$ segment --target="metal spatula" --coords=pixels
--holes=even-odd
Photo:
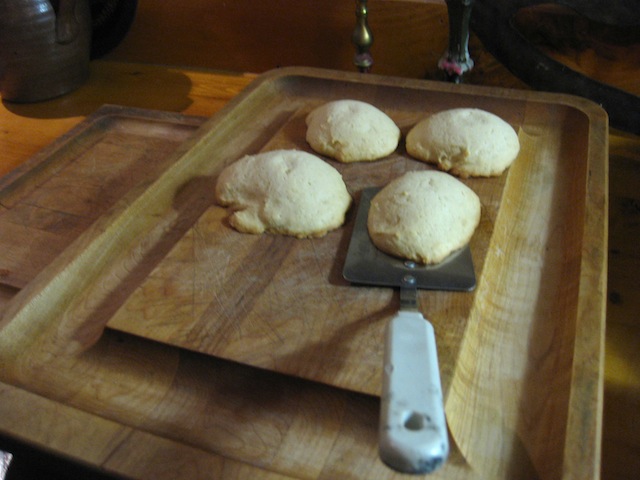
[[[367,229],[367,220],[370,202],[379,189],[369,188],[363,190],[343,272],[344,278],[353,283],[358,284],[400,287],[400,310],[387,326],[385,348],[383,384],[381,398],[380,435],[379,440],[380,457],[390,467],[403,473],[429,473],[439,468],[447,458],[449,446],[433,325],[420,314],[417,305],[417,289],[468,291],[475,287],[476,281],[471,254],[468,246],[453,254],[438,265],[427,266],[389,256],[376,248],[371,241]]]

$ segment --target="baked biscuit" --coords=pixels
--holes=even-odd
[[[306,140],[314,151],[345,163],[377,160],[390,154],[396,149],[400,138],[400,130],[391,118],[374,106],[365,102],[354,100],[337,100],[325,104],[311,111],[306,118]]]
[[[322,236],[344,223],[345,215],[352,201],[340,173],[325,161],[309,153],[295,150],[277,150],[244,157],[224,169],[218,179],[215,193],[217,202],[221,205],[230,207],[232,211],[228,219],[232,227],[241,232],[259,234],[265,232],[294,236],[300,238]]]
[[[468,187],[459,180],[446,173],[434,170],[409,172],[392,181],[375,195],[371,202],[367,224],[370,237],[375,246],[384,252],[394,256],[426,264],[434,264],[442,261],[453,252],[465,246],[471,238],[480,221],[481,206],[478,196]]]
[[[464,178],[472,176],[497,176],[502,174],[512,163],[517,156],[520,147],[517,133],[510,125],[498,116],[483,110],[471,108],[457,108],[436,113],[422,120],[409,131],[406,140],[406,147],[408,154],[419,160],[434,164],[440,169]]]

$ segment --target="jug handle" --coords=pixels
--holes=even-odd
[[[80,30],[80,26],[76,18],[75,12],[77,0],[59,0],[59,3],[56,20],[56,41],[60,44],[69,44],[76,38]]]

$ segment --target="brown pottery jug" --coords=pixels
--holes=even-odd
[[[88,0],[0,0],[0,95],[3,101],[20,102],[36,102],[56,97],[72,91],[85,82],[88,77],[91,42],[91,18]]]

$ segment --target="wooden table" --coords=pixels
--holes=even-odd
[[[378,411],[377,399],[364,395],[342,391],[222,361],[217,363],[205,403],[188,407],[211,411],[214,418],[202,435],[210,436],[212,448],[207,450],[149,432],[144,423],[133,418],[127,426],[97,415],[38,395],[16,385],[0,384],[0,431],[74,459],[123,475],[142,478],[309,478],[385,478],[389,473],[377,462],[376,427]],[[640,465],[638,430],[640,398],[640,366],[637,289],[640,284],[640,263],[638,219],[640,192],[640,138],[613,131],[610,136],[610,207],[609,312],[607,326],[603,468],[603,478],[632,478]],[[106,103],[210,117],[252,81],[255,76],[102,61],[92,62],[90,81],[71,95],[33,105],[3,105],[0,111],[0,174],[7,174]],[[180,362],[168,355],[166,381],[171,382],[176,368],[183,369],[184,389],[195,388],[189,381],[190,376],[205,372],[212,367],[198,356],[186,354]],[[161,345],[139,344],[135,354],[115,336],[103,346],[145,368],[145,349],[163,349]],[[18,292],[15,288],[1,287],[0,310]],[[90,384],[76,394],[85,395],[92,388]],[[216,454],[215,445],[221,445],[224,453]],[[117,361],[103,368],[118,369]],[[276,473],[285,470],[299,475]]]

